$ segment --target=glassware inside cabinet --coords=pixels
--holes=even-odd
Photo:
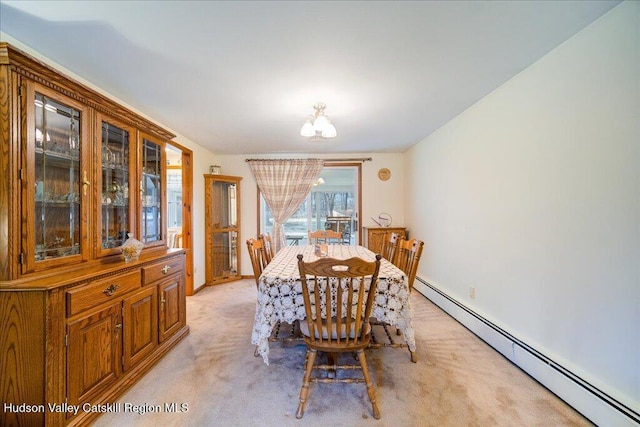
[[[237,213],[236,184],[222,181],[212,183],[212,202],[216,208],[212,210],[212,224],[214,228],[224,228],[235,227],[237,223]]]
[[[80,194],[82,182],[86,181],[86,177],[81,176],[80,167],[80,136],[81,115],[79,111],[37,92],[35,98],[35,157],[34,161],[35,181],[35,218],[35,261],[39,261],[79,254],[81,237]]]
[[[143,139],[142,152],[142,176],[141,185],[142,209],[141,238],[144,243],[160,242],[163,238],[161,217],[162,207],[162,146],[147,139]]]
[[[127,238],[129,231],[129,174],[130,136],[128,131],[112,124],[103,121],[101,128],[102,139],[101,166],[101,248],[106,249],[120,247]]]

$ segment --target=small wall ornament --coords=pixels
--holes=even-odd
[[[220,175],[221,173],[221,166],[217,165],[211,165],[210,168],[210,174],[216,175]]]
[[[390,179],[391,175],[391,171],[387,168],[381,168],[378,172],[378,178],[383,181],[386,181]]]

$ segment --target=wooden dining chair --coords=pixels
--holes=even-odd
[[[183,242],[183,234],[181,233],[175,235],[173,245],[174,248],[182,248]]]
[[[257,239],[250,238],[246,242],[252,266],[257,287],[259,284],[259,279],[262,272],[268,263],[266,258],[264,244],[262,239]]]
[[[393,232],[389,232],[384,235],[381,252],[382,257],[393,263],[394,263],[395,259],[397,245],[398,243],[399,237],[398,233]]]
[[[424,242],[416,239],[412,239],[406,240],[401,238],[397,246],[394,264],[404,272],[407,276],[409,290],[412,290],[423,248]]]
[[[308,233],[309,244],[323,243],[330,244],[330,243],[337,244],[342,243],[343,239],[342,233],[338,231],[330,230],[318,230],[313,232],[309,230]]]
[[[264,240],[263,241],[264,249],[264,255],[265,253],[267,263],[270,263],[274,256],[275,256],[273,243],[272,240],[270,233],[265,233],[260,235],[260,239]]]
[[[371,328],[369,323],[376,289],[381,256],[376,254],[376,260],[371,262],[358,258],[343,260],[324,258],[309,263],[303,262],[303,254],[298,254],[298,267],[301,280],[306,319],[300,322],[300,327],[307,349],[304,368],[305,370],[296,417],[302,419],[308,398],[310,381],[321,382],[366,383],[368,395],[372,408],[374,418],[379,419],[381,414],[376,401],[376,390],[370,376],[364,350],[369,345]],[[361,366],[347,365],[338,365],[338,353],[355,352]],[[337,374],[337,370],[361,369],[363,378],[347,378]],[[326,352],[330,363],[315,365],[317,351]],[[328,377],[311,377],[314,369],[323,370],[334,375]]]

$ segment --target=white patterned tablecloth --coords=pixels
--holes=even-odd
[[[262,356],[265,363],[269,365],[269,338],[274,327],[279,321],[289,323],[306,318],[296,255],[303,254],[305,263],[318,259],[314,252],[314,246],[308,246],[288,246],[279,251],[262,273],[259,283],[254,324],[251,343],[258,346],[258,353]],[[377,291],[372,316],[379,321],[392,325],[401,330],[410,351],[415,352],[415,337],[411,322],[412,316],[406,275],[386,259],[381,259]],[[362,246],[342,245],[328,245],[328,257],[343,259],[357,257],[371,261],[375,260],[375,253]]]

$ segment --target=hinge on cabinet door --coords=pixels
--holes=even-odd
[[[22,86],[18,86],[18,97],[22,97]]]
[[[24,180],[24,170],[25,169],[21,168],[19,170],[19,180]]]
[[[68,347],[68,334],[65,334],[65,347]]]
[[[19,256],[19,264],[22,265],[24,264],[25,260],[25,255],[24,253],[20,253]]]

